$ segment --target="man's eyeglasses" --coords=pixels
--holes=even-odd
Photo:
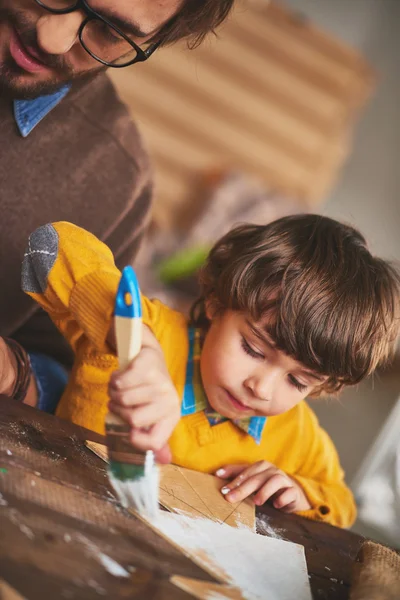
[[[156,42],[144,50],[132,40],[117,26],[91,8],[85,0],[34,0],[38,5],[54,14],[67,14],[77,10],[82,10],[87,16],[80,26],[78,34],[81,45],[92,58],[109,67],[118,68],[126,67],[133,64],[147,60],[158,47],[162,41]]]

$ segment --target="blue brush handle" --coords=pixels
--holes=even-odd
[[[142,308],[139,284],[134,269],[130,266],[128,266],[123,269],[116,297],[114,314],[116,317],[137,318],[142,318]],[[131,299],[131,303],[127,303],[127,294],[129,294]]]

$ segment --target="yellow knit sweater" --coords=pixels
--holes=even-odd
[[[75,361],[68,385],[58,406],[57,415],[100,433],[104,433],[104,421],[108,402],[107,387],[111,373],[118,368],[116,359],[105,342],[110,325],[120,273],[115,266],[111,251],[93,235],[69,223],[61,222],[39,228],[31,237],[23,268],[23,287],[50,315],[75,352]],[[229,421],[211,426],[203,412],[182,417],[169,440],[174,463],[199,471],[214,472],[222,465],[236,463],[250,463],[261,460],[269,461],[297,480],[304,490],[312,508],[301,515],[347,528],[353,521],[356,513],[353,497],[344,481],[336,450],[328,435],[319,425],[315,415],[304,400],[288,412],[268,419],[259,446],[252,437]],[[170,375],[181,398],[183,394],[189,346],[187,319],[161,303],[143,297],[143,322],[152,329],[162,348]]]

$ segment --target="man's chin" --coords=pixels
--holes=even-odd
[[[14,100],[25,100],[34,99],[41,96],[50,95],[58,91],[63,85],[77,81],[85,82],[90,81],[96,77],[98,73],[106,69],[101,67],[75,76],[49,80],[35,80],[33,77],[29,80],[25,74],[18,74],[9,70],[0,67],[0,95],[4,95]]]
[[[33,76],[27,76],[25,72],[20,69],[16,66],[11,68],[5,61],[0,67],[0,93],[14,99],[33,99],[42,95],[50,94],[56,91],[63,84],[57,80],[39,80]]]
[[[5,80],[0,77],[0,94],[16,100],[30,100],[45,95],[49,95],[56,92],[60,88],[62,84],[58,82],[57,84],[53,82],[51,84],[43,82],[37,83],[32,83],[28,84],[17,80]]]

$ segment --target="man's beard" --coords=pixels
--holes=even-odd
[[[45,65],[52,69],[54,76],[53,80],[41,81],[36,81],[33,73],[31,82],[27,81],[22,82],[20,78],[30,76],[16,64],[7,49],[0,67],[0,95],[6,95],[14,99],[31,99],[56,92],[61,86],[69,82],[91,80],[100,72],[106,70],[104,66],[77,73],[66,61],[64,55],[52,55],[43,53],[38,45],[36,27],[23,14],[12,12],[3,6],[3,2],[0,0],[0,23],[11,24],[18,32],[19,37],[23,45],[28,48],[32,48]]]

